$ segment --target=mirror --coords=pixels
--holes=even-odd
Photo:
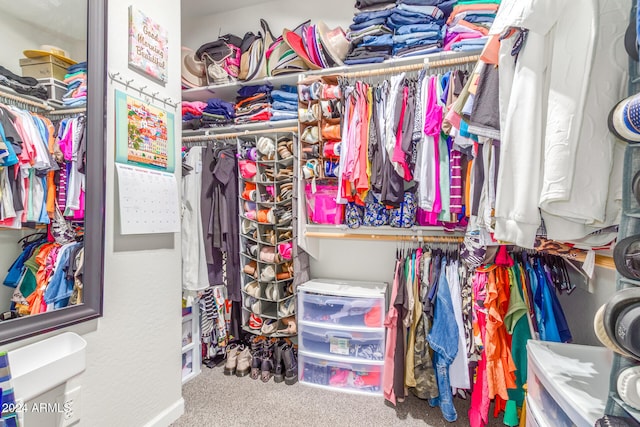
[[[0,55],[0,113],[4,112],[4,123],[0,115],[0,183],[0,283],[0,329],[0,345],[102,316],[104,240],[105,113],[106,87],[106,0],[71,0],[59,1],[23,0],[19,2],[0,0],[0,22],[3,28],[3,48]],[[16,161],[9,160],[12,154]]]

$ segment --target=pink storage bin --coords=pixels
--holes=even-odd
[[[309,222],[317,224],[339,225],[343,223],[344,211],[344,205],[337,204],[336,199],[338,188],[334,185],[316,185],[316,192],[312,193],[312,187],[311,183],[307,183],[305,187],[307,212]]]

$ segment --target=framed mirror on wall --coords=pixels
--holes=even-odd
[[[0,23],[3,29],[3,48],[0,52],[0,345],[102,316],[105,184],[106,24],[107,0],[67,0],[60,2],[33,0],[12,1],[0,0]]]

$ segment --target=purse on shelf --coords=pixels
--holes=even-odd
[[[323,123],[321,132],[323,140],[341,140],[340,124],[335,124]]]
[[[392,209],[390,213],[390,226],[398,228],[410,228],[415,224],[417,207],[414,194],[412,192],[406,191],[404,194],[404,198],[400,205],[400,207]]]
[[[273,36],[265,19],[260,20],[262,31],[256,35],[250,32],[245,34],[242,43],[242,51],[240,65],[240,72],[238,78],[245,81],[264,78],[268,75],[266,52],[268,47],[273,44]]]
[[[310,144],[314,144],[318,143],[319,139],[319,133],[318,126],[307,126],[302,133],[301,138],[302,142],[308,143]]]
[[[341,117],[341,104],[340,100],[333,99],[331,100],[324,100],[320,101],[321,108],[322,112],[322,116],[326,119],[337,119]]]
[[[299,121],[305,123],[309,123],[318,122],[320,115],[319,110],[320,112],[320,105],[316,103],[309,106],[309,108],[299,108]]]

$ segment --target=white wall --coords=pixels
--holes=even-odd
[[[181,255],[179,234],[120,237],[117,222],[114,159],[114,87],[123,90],[123,86],[109,85],[107,97],[106,149],[107,156],[106,172],[104,316],[96,321],[83,324],[66,329],[80,333],[87,342],[87,369],[66,384],[67,391],[81,385],[81,426],[95,427],[156,425],[167,426],[185,411],[181,392]],[[180,2],[176,0],[165,0],[159,8],[155,0],[110,0],[108,24],[108,69],[134,79],[134,86],[147,86],[147,92],[159,91],[159,96],[180,99]],[[133,4],[169,30],[169,84],[163,87],[127,69],[128,33],[128,5]],[[41,418],[27,418],[28,427],[47,427],[54,424]],[[64,386],[33,400],[37,402],[48,401],[64,391]],[[8,350],[44,337],[40,337],[12,344],[2,350]],[[180,126],[176,126],[175,139],[179,141]],[[176,144],[176,157],[181,144]],[[179,181],[180,167],[176,173]]]
[[[52,45],[57,46],[69,52],[71,58],[79,62],[86,59],[86,43],[67,36],[62,32],[47,31],[41,27],[36,27],[31,23],[25,21],[8,14],[2,13],[2,7],[0,7],[0,28],[2,28],[2,49],[0,49],[0,64],[11,71],[18,75],[22,75],[21,69],[19,63],[19,58],[24,58],[23,51],[30,49],[37,49],[42,45]],[[86,19],[86,11],[79,10],[79,19]]]
[[[311,19],[313,24],[322,19],[331,29],[338,25],[346,30],[351,23],[354,10],[354,1],[336,0],[322,0],[322,6],[314,5],[310,2],[297,0],[272,0],[256,5],[212,15],[201,15],[196,19],[189,18],[187,23],[183,21],[182,31],[183,35],[183,45],[195,50],[204,43],[216,40],[221,35],[232,33],[242,38],[245,33],[249,31],[256,33],[260,30],[260,18],[264,18],[268,23],[275,37],[281,34],[284,28],[292,29],[307,19]],[[183,8],[189,8],[189,0],[183,0]]]

